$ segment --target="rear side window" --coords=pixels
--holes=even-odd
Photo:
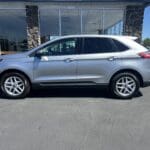
[[[116,47],[117,47],[117,51],[124,51],[129,49],[129,47],[128,47],[122,43],[118,41],[113,39],[113,41]]]
[[[82,53],[86,54],[93,53],[105,53],[116,52],[117,48],[115,46],[112,40],[113,39],[105,38],[84,38],[83,43],[83,48]]]

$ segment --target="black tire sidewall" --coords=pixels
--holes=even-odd
[[[0,82],[1,86],[0,85],[1,90],[5,97],[15,99],[20,98],[24,98],[30,91],[30,85],[29,81],[23,74],[15,72],[9,72],[11,73],[6,73],[2,75]],[[23,93],[17,96],[13,96],[7,93],[4,87],[4,83],[7,78],[12,76],[16,76],[19,77],[23,80],[25,88],[24,89]]]
[[[111,82],[110,87],[111,93],[116,97],[122,99],[129,99],[136,95],[137,92],[139,91],[140,85],[139,79],[132,73],[128,72],[122,72],[124,73],[120,73],[116,75],[115,75]],[[127,96],[123,96],[118,93],[116,89],[116,83],[121,77],[125,77],[123,76],[128,77],[126,76],[130,77],[135,81],[136,85],[136,89],[135,90],[131,95]]]

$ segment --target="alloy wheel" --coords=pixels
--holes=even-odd
[[[17,96],[21,95],[24,91],[25,87],[24,82],[20,77],[16,76],[11,76],[7,78],[6,79],[4,82],[4,88],[7,93],[12,96]]]
[[[136,83],[134,79],[132,77],[128,76],[124,76],[120,78],[116,81],[116,90],[119,95],[125,97],[132,95],[135,91],[136,89]]]

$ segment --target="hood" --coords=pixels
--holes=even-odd
[[[18,59],[25,58],[27,56],[27,52],[23,52],[21,53],[13,54],[1,55],[0,58],[5,59]]]

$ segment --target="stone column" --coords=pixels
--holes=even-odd
[[[27,36],[28,48],[30,49],[36,47],[40,44],[40,36],[39,23],[38,10],[38,6],[27,5],[26,8],[26,13],[27,29]]]
[[[127,6],[126,9],[125,19],[124,30],[124,34],[126,35],[137,36],[139,38],[139,42],[141,41],[142,33],[143,22],[144,10],[144,6],[139,5],[136,5],[132,6]]]

